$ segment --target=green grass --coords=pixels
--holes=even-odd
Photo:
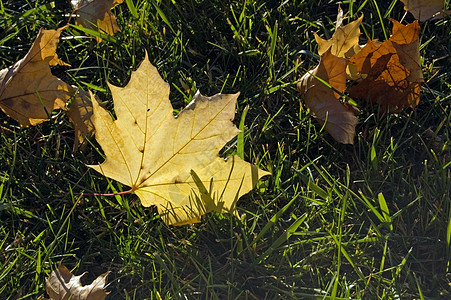
[[[52,68],[53,73],[67,82],[93,91],[112,108],[107,82],[123,87],[148,51],[150,61],[171,86],[171,100],[176,112],[184,107],[198,89],[205,95],[240,92],[235,123],[245,131],[225,148],[228,154],[236,152],[247,160],[273,173],[238,202],[241,219],[229,215],[211,214],[204,217],[202,223],[183,227],[171,227],[163,224],[154,208],[143,208],[135,195],[108,197],[78,196],[82,193],[112,193],[129,188],[101,176],[84,165],[101,162],[100,148],[95,140],[82,151],[72,152],[73,130],[63,111],[54,113],[51,120],[35,127],[21,128],[1,112],[0,172],[0,299],[35,299],[45,294],[45,279],[60,261],[77,275],[86,271],[85,284],[108,270],[108,299],[446,299],[450,297],[451,220],[450,107],[451,72],[449,68],[451,49],[450,17],[422,24],[420,39],[425,79],[419,107],[379,119],[377,108],[363,105],[354,146],[337,144],[309,115],[296,88],[296,81],[318,62],[313,31],[326,38],[332,34],[339,1],[262,1],[258,0],[228,1],[209,0],[153,1],[126,1],[114,10],[121,32],[98,44],[73,25],[63,32],[57,55],[72,66]],[[25,55],[40,28],[54,29],[64,25],[71,10],[68,1],[0,1],[0,68],[6,68]],[[354,20],[364,12],[362,44],[369,38],[385,39],[391,32],[390,17],[399,20],[405,15],[401,1],[369,1],[341,1],[341,6]],[[409,13],[403,20],[414,21]]]

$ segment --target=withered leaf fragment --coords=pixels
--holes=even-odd
[[[46,280],[46,293],[50,296],[50,300],[104,300],[108,294],[104,289],[106,277],[110,272],[105,272],[99,276],[89,285],[82,286],[80,279],[85,273],[79,276],[74,276],[64,265],[60,264],[56,270],[52,271],[50,275]]]
[[[400,0],[405,4],[404,9],[412,13],[417,20],[421,21],[425,21],[432,18],[433,19],[442,18],[447,15],[451,14],[451,10],[444,11],[445,0]]]
[[[197,93],[193,101],[175,117],[169,98],[169,85],[163,81],[155,67],[151,65],[146,57],[137,70],[133,72],[129,83],[123,88],[110,85],[117,119],[113,120],[109,112],[103,108],[93,99],[95,135],[105,154],[106,158],[102,164],[89,166],[97,171],[128,186],[140,199],[144,206],[156,205],[163,220],[168,224],[179,225],[200,221],[200,216],[211,211],[235,213],[236,203],[240,196],[251,190],[261,176],[269,174],[235,156],[224,158],[219,157],[219,151],[227,142],[240,132],[232,122],[235,115],[235,108],[238,95],[218,94],[209,98]],[[206,188],[212,197],[203,197],[199,182]]]
[[[380,104],[383,112],[390,111],[399,112],[409,106],[413,108],[418,104],[420,97],[420,86],[423,81],[419,49],[419,35],[420,27],[417,21],[411,24],[403,25],[393,19],[393,34],[389,39],[378,45],[370,41],[367,44],[361,51],[350,59],[350,63],[356,66],[359,73],[365,78],[358,84],[348,89],[349,92],[352,97]]]
[[[358,122],[353,110],[339,102],[340,95],[346,88],[346,74],[347,60],[333,55],[330,49],[321,56],[320,64],[314,69],[304,74],[298,83],[297,87],[303,97],[306,104],[313,115],[322,126],[325,122],[325,128],[332,136],[336,141],[346,144],[353,144],[355,133],[355,128]]]
[[[48,120],[48,114],[55,109],[65,109],[67,100],[73,96],[74,92],[70,85],[55,76],[51,74],[50,65],[67,65],[59,59],[56,54],[56,48],[58,44],[60,34],[67,27],[63,27],[56,30],[40,30],[36,39],[26,56],[10,67],[0,71],[0,108],[9,116],[19,122],[21,126],[35,125]]]
[[[86,28],[94,30],[107,34],[112,35],[116,32],[121,31],[117,24],[116,19],[111,10],[112,9],[123,2],[125,0],[72,0],[71,3],[73,7],[76,11],[79,17],[76,20],[76,25],[82,26]],[[102,38],[96,37],[97,41],[100,42]]]

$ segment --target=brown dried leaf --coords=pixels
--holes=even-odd
[[[321,125],[325,124],[325,128],[332,136],[336,141],[346,144],[353,144],[355,133],[355,128],[358,122],[353,110],[339,102],[340,95],[346,88],[346,74],[347,60],[333,55],[330,49],[322,55],[319,65],[313,70],[305,74],[298,83],[297,87],[304,99],[307,106]],[[330,86],[326,85],[322,81],[327,82]]]
[[[68,65],[59,59],[56,54],[56,48],[58,44],[60,34],[67,27],[63,27],[56,30],[40,30],[36,39],[26,56],[10,67],[0,71],[0,108],[9,116],[19,122],[21,126],[35,125],[48,120],[48,114],[55,109],[65,109],[67,100],[75,93],[72,87],[58,78],[51,74],[50,65]]]
[[[86,28],[100,31],[100,32],[112,35],[116,32],[121,31],[117,24],[115,16],[112,14],[111,9],[120,4],[125,0],[72,0],[71,3],[73,7],[77,12],[79,16],[76,21],[76,25],[82,26]],[[96,37],[97,41],[99,42],[103,39]]]
[[[418,104],[420,93],[420,85],[423,81],[423,75],[421,70],[418,38],[420,29],[418,22],[415,22],[406,26],[392,19],[393,25],[393,34],[390,39],[378,45],[371,41],[357,54],[350,59],[350,63],[356,66],[357,70],[365,79],[348,90],[352,97],[380,104],[383,112],[390,110],[399,112],[409,106],[413,108]]]
[[[46,280],[46,290],[51,300],[104,300],[109,293],[104,291],[104,288],[106,277],[110,272],[106,272],[97,277],[90,285],[82,286],[80,280],[80,279],[85,273],[79,276],[74,276],[64,265],[60,264],[56,270],[54,270]]]
[[[451,14],[451,10],[444,11],[445,0],[400,0],[405,4],[404,9],[412,13],[417,20],[421,21],[425,21],[432,18],[433,19],[442,18],[447,15]]]

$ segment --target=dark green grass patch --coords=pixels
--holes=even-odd
[[[204,94],[240,92],[235,123],[238,127],[245,108],[249,107],[245,118],[243,140],[232,140],[224,151],[241,151],[245,159],[273,173],[238,202],[240,219],[228,215],[208,214],[202,223],[184,227],[169,227],[163,224],[154,208],[143,208],[135,195],[108,197],[81,196],[80,193],[110,193],[129,189],[90,170],[86,165],[101,162],[100,148],[93,139],[84,151],[72,152],[73,129],[63,112],[53,113],[51,121],[24,130],[2,113],[0,132],[0,299],[34,299],[45,294],[45,279],[61,260],[76,275],[88,271],[84,284],[110,269],[106,290],[111,292],[107,299],[410,299],[450,297],[449,265],[451,232],[450,113],[450,65],[451,37],[448,18],[423,23],[420,36],[425,80],[419,105],[415,110],[379,118],[377,108],[363,105],[354,146],[337,144],[310,116],[296,90],[296,81],[318,62],[312,31],[328,38],[333,31],[339,1],[200,1],[126,1],[114,10],[121,32],[99,44],[73,25],[63,32],[57,55],[72,66],[54,68],[53,73],[67,82],[93,91],[111,108],[111,96],[106,82],[123,87],[147,52],[151,61],[171,87],[171,100],[176,111],[184,107],[198,89]],[[2,1],[0,7],[0,62],[3,69],[25,55],[40,28],[54,29],[65,24],[72,9],[67,1]],[[391,32],[390,19],[413,21],[399,1],[341,1],[341,7],[354,20],[364,13],[362,44],[369,38],[385,39]]]

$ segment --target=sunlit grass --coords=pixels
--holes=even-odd
[[[431,297],[449,297],[449,266],[451,234],[450,105],[451,74],[449,70],[451,42],[450,18],[422,23],[421,52],[426,83],[417,110],[379,118],[378,108],[366,106],[360,117],[354,146],[337,144],[309,115],[296,88],[296,82],[303,73],[317,64],[316,47],[312,32],[316,31],[325,38],[333,32],[338,2],[298,1],[126,1],[114,10],[121,32],[99,44],[72,25],[62,35],[57,55],[72,66],[54,68],[53,73],[67,82],[94,92],[112,109],[111,96],[106,82],[123,87],[146,53],[171,88],[171,100],[176,112],[184,107],[198,89],[204,94],[240,92],[234,123],[244,131],[225,148],[273,174],[238,202],[240,218],[218,214],[205,215],[202,223],[184,227],[169,227],[163,224],[154,208],[143,208],[134,194],[109,197],[82,196],[81,193],[110,193],[129,189],[90,170],[86,165],[102,161],[101,149],[93,139],[83,151],[72,152],[73,130],[62,112],[55,113],[50,121],[32,128],[21,128],[2,113],[0,149],[0,299],[34,299],[45,294],[45,279],[61,260],[75,275],[88,271],[86,283],[108,270],[108,299],[416,299]],[[45,3],[41,1],[2,1],[0,5],[0,68],[7,67],[25,55],[41,27],[54,29],[66,24],[71,10],[67,2]],[[362,44],[369,38],[382,40],[391,34],[390,18],[412,22],[399,1],[372,1],[341,1],[342,8],[354,20],[364,13]]]

